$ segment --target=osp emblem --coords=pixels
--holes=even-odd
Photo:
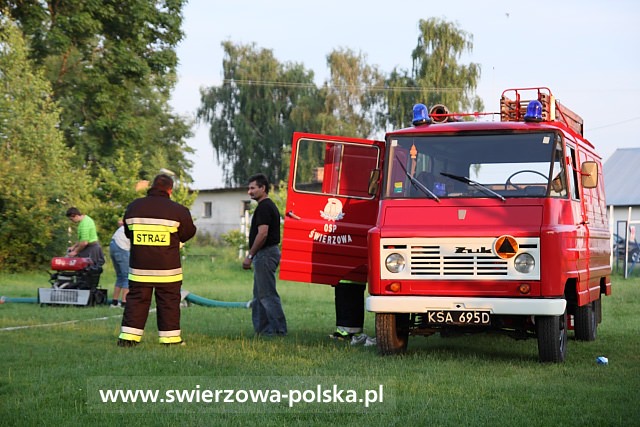
[[[340,200],[333,198],[329,198],[327,203],[325,206],[323,211],[320,211],[320,216],[324,219],[330,221],[336,221],[340,220],[344,217],[344,213],[342,211],[343,206]]]

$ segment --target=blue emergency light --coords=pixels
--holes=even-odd
[[[536,100],[531,100],[528,105],[526,112],[524,116],[524,120],[528,122],[538,122],[542,121],[542,105],[540,101]]]
[[[414,126],[418,126],[427,124],[431,124],[432,121],[428,114],[427,107],[423,104],[419,103],[414,105],[413,110],[413,118],[412,123]]]

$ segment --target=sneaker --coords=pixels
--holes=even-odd
[[[372,346],[376,346],[377,345],[377,341],[375,337],[371,337],[367,336],[364,345],[366,347]]]
[[[117,303],[113,303],[108,307],[113,308],[120,308],[121,306]]]
[[[130,340],[118,339],[117,346],[120,347],[134,347],[138,345],[139,343],[135,341]]]
[[[350,343],[350,345],[355,346],[360,345],[365,343],[368,337],[365,334],[361,333],[360,334],[356,334],[352,336]]]
[[[343,331],[337,331],[330,335],[329,334],[329,338],[340,341],[344,341],[351,340],[354,335]]]

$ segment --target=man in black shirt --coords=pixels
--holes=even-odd
[[[264,174],[256,174],[249,178],[248,195],[259,203],[252,216],[249,238],[249,252],[243,262],[243,269],[250,269],[252,262],[254,267],[254,279],[252,309],[252,317],[254,329],[257,335],[274,336],[283,336],[287,334],[286,318],[282,309],[280,298],[276,289],[276,282],[275,273],[280,261],[281,255],[278,245],[280,241],[280,214],[274,202],[268,197],[269,187],[269,182]]]

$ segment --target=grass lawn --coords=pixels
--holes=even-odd
[[[188,346],[167,348],[158,344],[155,312],[150,313],[142,345],[127,350],[116,346],[122,310],[106,307],[41,307],[37,304],[13,302],[0,305],[0,426],[86,426],[154,425],[217,426],[351,425],[386,426],[424,425],[443,426],[640,426],[640,278],[613,277],[613,295],[603,300],[603,319],[595,342],[578,342],[571,339],[565,364],[539,364],[535,339],[516,341],[502,335],[484,334],[446,338],[438,336],[411,338],[406,356],[381,358],[374,347],[356,347],[327,339],[334,327],[333,290],[327,286],[278,282],[290,333],[286,338],[254,339],[249,309],[191,306],[182,310],[182,331]],[[231,252],[215,248],[193,248],[186,259],[184,289],[202,297],[223,301],[247,301],[251,298],[252,272],[243,271]],[[357,391],[356,403],[314,403],[291,405],[288,400],[271,393],[269,404],[207,403],[207,390],[234,390],[233,399],[244,400],[252,390],[298,390],[300,400],[334,395],[333,387]],[[38,287],[49,287],[45,271],[12,275],[0,272],[0,295],[11,297],[36,297]],[[100,390],[178,390],[165,395],[166,403],[100,403]],[[110,264],[100,280],[111,296],[114,274]],[[201,398],[199,403],[177,403],[177,392]],[[366,314],[366,332],[374,336],[373,315]],[[372,402],[367,409],[360,398],[378,398],[382,391],[383,401]],[[599,355],[608,357],[607,367],[594,362]],[[343,401],[353,397],[344,392]],[[230,395],[218,394],[220,401]]]

